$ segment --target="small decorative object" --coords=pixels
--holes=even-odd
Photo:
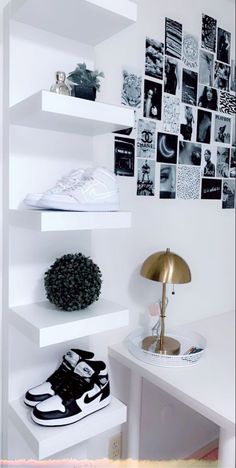
[[[45,274],[44,281],[47,299],[59,309],[66,311],[73,311],[86,308],[94,302],[98,300],[101,291],[102,277],[100,269],[90,258],[79,253],[77,254],[67,254],[56,260],[50,267]]]
[[[95,101],[96,97],[96,92],[100,90],[100,82],[99,78],[104,78],[104,73],[97,70],[92,71],[87,69],[85,63],[79,63],[74,71],[70,72],[67,78],[71,84],[73,91],[74,96],[76,97]]]
[[[66,78],[66,76],[65,72],[61,71],[57,71],[56,74],[56,83],[51,86],[50,91],[58,94],[65,95],[69,95],[71,94],[71,90],[70,89],[65,82]]]
[[[160,337],[160,325],[161,305],[161,301],[159,301],[155,303],[150,305],[148,309],[149,314],[150,318],[150,322],[152,322],[151,331],[151,335],[145,337],[142,341],[142,348],[146,350],[149,350],[157,341]],[[154,325],[153,322],[153,318],[154,320]]]
[[[191,275],[190,270],[186,262],[179,256],[171,252],[169,248],[167,250],[156,253],[153,254],[146,259],[142,266],[140,274],[147,279],[163,283],[161,309],[161,313],[160,317],[161,321],[161,328],[160,337],[157,341],[155,349],[155,353],[167,355],[178,355],[180,352],[180,342],[174,338],[169,336],[165,336],[165,311],[167,303],[166,302],[166,284],[170,283],[173,284],[181,284],[191,282]]]

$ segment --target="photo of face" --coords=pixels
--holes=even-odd
[[[161,164],[160,167],[160,198],[175,198],[176,194],[176,166],[174,165],[169,165]]]
[[[229,177],[229,165],[230,149],[225,147],[217,147],[217,163],[216,176],[219,177]]]
[[[218,110],[218,95],[217,90],[211,87],[207,86],[201,86],[200,84],[199,89],[199,93],[198,106],[201,107],[212,110]]]

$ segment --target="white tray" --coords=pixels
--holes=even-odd
[[[164,355],[142,349],[142,340],[146,337],[151,335],[150,330],[145,330],[141,328],[130,333],[126,340],[126,344],[130,352],[137,358],[149,364],[165,367],[188,367],[196,364],[206,351],[207,345],[206,339],[200,334],[193,332],[189,332],[181,334],[169,331],[165,335],[174,338],[180,342],[181,346],[179,355]],[[184,355],[184,353],[193,346],[201,348],[203,350],[193,354]]]

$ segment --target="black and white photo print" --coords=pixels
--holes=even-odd
[[[182,104],[181,103],[180,114],[180,138],[184,140],[191,141],[195,141],[196,139],[196,108],[188,105]]]
[[[202,18],[202,48],[206,49],[212,52],[216,52],[216,39],[217,21],[213,18],[203,13]]]
[[[213,86],[214,78],[214,55],[211,53],[204,50],[200,50],[199,57],[199,83],[204,84],[208,86]]]
[[[159,120],[161,120],[162,116],[162,84],[149,80],[145,79],[144,82],[144,98],[143,113],[144,117]]]
[[[212,117],[212,113],[204,110],[198,109],[197,126],[197,141],[201,143],[205,143],[209,144],[211,141],[211,135]]]
[[[197,94],[198,74],[195,72],[187,69],[183,69],[182,80],[182,102],[192,105],[196,106],[197,104]]]
[[[163,78],[163,73],[164,51],[164,45],[163,43],[151,38],[147,37],[146,40],[145,63],[145,74],[148,76],[154,77],[154,78],[162,80]]]
[[[231,38],[231,33],[222,29],[218,27],[217,40],[217,60],[218,60],[225,63],[230,64],[230,58]]]
[[[194,36],[191,34],[185,32],[183,36],[183,46],[182,57],[182,61],[185,67],[195,71],[196,70],[198,69],[199,53],[199,47],[198,38]]]
[[[176,95],[180,94],[181,71],[181,63],[177,59],[166,56],[165,57],[164,79],[164,92],[174,95]]]
[[[230,166],[229,174],[230,178],[236,178],[236,148],[231,148]]]
[[[235,147],[236,147],[236,118],[235,114],[232,118],[232,146]]]
[[[119,176],[125,176],[134,177],[134,171],[135,149],[135,140],[130,138],[120,137],[116,136],[114,142],[114,154],[115,158],[114,169],[115,174]]]
[[[229,168],[230,160],[229,162],[230,156],[230,148],[229,148],[222,146],[218,146],[217,149],[217,154],[216,173],[216,177],[229,177]]]
[[[235,205],[235,180],[230,179],[232,180],[223,179],[222,201],[222,208],[225,209],[234,209]]]
[[[179,23],[169,18],[165,18],[165,54],[176,58],[181,59],[182,55],[182,24]]]
[[[230,90],[235,93],[236,93],[236,60],[231,60],[231,67],[230,84]]]
[[[217,114],[216,116],[215,114],[215,126],[214,137],[214,141],[221,143],[230,144],[231,136],[231,118]]]
[[[121,101],[122,105],[125,105],[136,108],[140,108],[141,106],[142,81],[142,74],[140,73],[135,73],[127,68],[123,70],[123,77],[122,94]]]
[[[226,113],[231,115],[235,115],[236,113],[236,96],[232,94],[225,91],[220,91],[219,110],[219,112]]]
[[[179,133],[180,119],[180,99],[177,97],[170,95],[164,95],[163,98],[163,128],[164,132],[177,133]]]
[[[160,167],[160,194],[159,194],[161,199],[174,199],[176,196],[176,165],[165,164],[161,164]]]
[[[203,85],[199,85],[198,92],[198,106],[203,108],[212,110],[217,111],[218,109],[218,90],[214,88],[207,86]]]
[[[230,70],[230,66],[227,65],[219,62],[217,61],[215,61],[214,74],[214,87],[219,88],[217,89],[229,91],[229,84]]]
[[[178,159],[179,164],[201,166],[201,159],[202,151],[201,144],[194,143],[183,141],[179,141],[179,161]]]
[[[214,200],[219,200],[221,199],[222,185],[222,181],[221,179],[207,178],[202,178],[201,197],[201,199]]]
[[[137,157],[140,158],[151,159],[155,159],[156,155],[156,121],[151,121],[144,119],[139,119],[138,123],[137,146]]]
[[[216,151],[215,147],[211,147],[210,145],[202,145],[202,158],[201,173],[202,177],[215,177],[216,173]]]
[[[177,165],[177,198],[182,199],[198,199],[200,195],[200,167]]]
[[[176,164],[177,160],[178,140],[178,136],[167,133],[164,133],[158,132],[157,143],[157,162],[161,162],[171,164]]]
[[[140,159],[137,160],[138,165],[137,178],[137,195],[140,196],[154,196],[155,194],[155,164],[156,164],[154,160]]]

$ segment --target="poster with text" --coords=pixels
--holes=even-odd
[[[137,147],[137,158],[155,159],[156,153],[156,122],[142,119],[139,119],[138,124]]]
[[[189,33],[185,32],[183,36],[183,44],[182,61],[185,67],[195,71],[198,69],[199,53],[199,47],[198,38]]]
[[[214,141],[221,143],[230,144],[231,136],[231,118],[220,115],[215,115],[215,128]]]
[[[202,145],[202,158],[201,173],[202,177],[215,177],[216,175],[216,148],[209,145]]]
[[[202,178],[201,195],[201,199],[214,200],[219,200],[221,199],[222,185],[222,181],[221,179],[207,178]]]
[[[177,133],[179,133],[180,119],[180,99],[174,96],[168,95],[164,95],[163,98],[163,128],[164,132]]]
[[[119,176],[127,176],[131,177],[134,176],[134,170],[135,148],[135,140],[130,138],[120,137],[116,136],[114,142],[114,154],[115,158],[114,169],[115,174]]]

